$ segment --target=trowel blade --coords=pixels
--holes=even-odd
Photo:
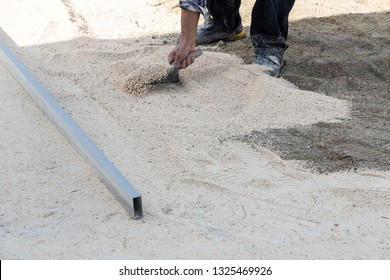
[[[171,67],[164,69],[164,75],[163,75],[151,82],[151,84],[159,84],[174,83],[178,83],[179,81],[179,71],[177,67]]]
[[[157,83],[178,83],[179,81],[179,71],[178,67],[175,67],[171,66],[168,70],[166,76],[162,77],[155,82]],[[200,56],[203,52],[200,48],[196,50],[189,53],[188,57],[192,57],[196,58]]]
[[[171,67],[168,71],[166,77],[162,78],[161,83],[178,83],[179,81],[179,69],[176,67]]]

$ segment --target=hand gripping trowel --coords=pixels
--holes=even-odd
[[[153,84],[157,84],[174,83],[178,83],[179,81],[179,71],[178,67],[171,66],[169,70],[168,68],[166,75],[153,82]],[[197,49],[193,51],[189,53],[190,54],[186,57],[192,57],[196,58],[200,56],[203,52],[201,49]]]

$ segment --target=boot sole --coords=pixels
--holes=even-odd
[[[221,41],[219,40],[226,41],[233,41],[241,39],[245,37],[245,31],[242,31],[237,34],[229,37],[221,38],[217,38],[204,41],[201,41],[199,44],[198,39],[196,43],[198,45],[210,44],[214,42]]]
[[[241,32],[233,36],[226,38],[221,39],[221,40],[226,41],[232,41],[241,39],[245,37],[245,31],[241,31]]]

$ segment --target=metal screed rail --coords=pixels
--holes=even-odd
[[[141,218],[143,214],[142,209],[142,202],[140,194],[132,185],[93,143],[71,118],[28,70],[24,66],[2,42],[0,42],[0,60],[17,81],[31,97],[46,115],[85,160],[95,171],[100,178],[107,187],[115,196],[129,213],[135,218]]]

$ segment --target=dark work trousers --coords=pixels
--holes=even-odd
[[[286,42],[288,34],[288,16],[294,4],[295,0],[256,0],[252,12],[250,32],[252,43],[256,54],[268,53],[283,53],[287,46]],[[207,0],[207,7],[213,19],[214,24],[216,24],[220,26],[228,32],[232,32],[241,25],[241,18],[239,11],[241,0]]]

